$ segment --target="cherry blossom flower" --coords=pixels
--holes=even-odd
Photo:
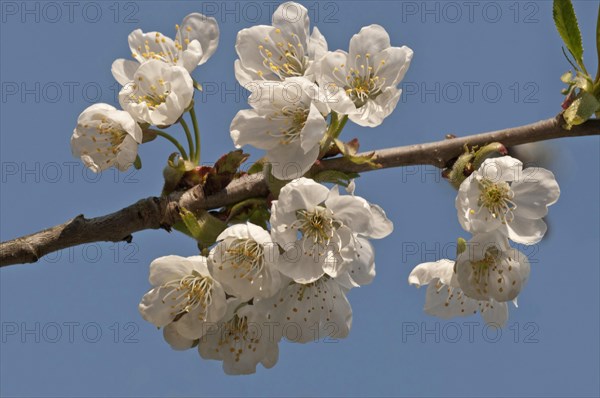
[[[295,2],[287,2],[280,5],[275,11],[272,17],[272,26],[260,25],[241,30],[237,35],[236,50],[239,58],[235,63],[235,72],[237,80],[244,86],[253,81],[260,80],[280,81],[290,77],[305,76],[313,81],[313,65],[327,50],[327,42],[316,26],[309,37],[310,24],[307,8]]]
[[[101,103],[92,105],[83,111],[79,117],[71,139],[72,154],[81,158],[86,167],[97,173],[114,166],[121,171],[127,170],[134,162],[137,156],[138,145],[142,143],[142,130],[135,121],[127,112],[119,110],[110,105]]]
[[[157,60],[169,64],[183,67],[190,73],[198,66],[203,64],[213,55],[217,48],[219,40],[219,29],[216,19],[197,13],[191,13],[185,17],[181,25],[176,25],[177,34],[174,40],[163,35],[159,32],[151,32],[145,33],[140,29],[133,31],[128,38],[130,48],[133,58],[137,61],[118,59],[112,64],[112,72],[115,79],[124,86],[134,79],[134,74],[142,63],[149,60]]]
[[[228,228],[219,235],[217,239],[219,242],[211,252],[209,266],[210,273],[224,286],[226,292],[246,302],[254,297],[259,298],[269,297],[275,294],[280,288],[281,280],[279,272],[276,268],[279,257],[279,247],[274,244],[268,231],[251,223],[234,225]]]
[[[527,256],[516,249],[510,247],[506,238],[499,230],[475,235],[466,245],[466,250],[459,254],[456,260],[456,275],[461,288],[467,296],[479,300],[486,300],[493,299],[499,302],[514,300],[520,292],[530,273],[530,265]]]
[[[438,261],[420,264],[412,270],[408,279],[409,283],[417,287],[428,285],[424,310],[427,314],[445,319],[476,314],[479,311],[487,324],[503,327],[508,319],[508,306],[506,302],[498,302],[493,299],[485,300],[479,300],[468,297],[461,288],[458,282],[457,277],[453,270],[455,264],[452,260],[443,259]]]
[[[334,278],[325,275],[315,281],[307,284],[292,282],[283,287],[277,295],[271,298],[259,301],[257,305],[263,312],[267,313],[268,320],[273,326],[274,333],[278,337],[284,337],[290,342],[305,343],[325,338],[332,339],[338,339],[347,337],[350,331],[352,322],[352,309],[346,297],[347,290]]]
[[[289,78],[282,82],[270,82],[256,83],[249,102],[253,109],[240,111],[234,118],[230,128],[232,139],[237,148],[248,144],[267,151],[266,158],[271,165],[271,172],[276,179],[289,180],[300,177],[306,173],[318,158],[320,147],[319,145],[327,130],[327,123],[325,118],[329,113],[329,109],[317,86],[305,78]]]
[[[175,123],[182,115],[190,105],[193,95],[193,82],[189,74],[183,67],[170,65],[156,60],[150,60],[141,65],[135,72],[133,81],[123,87],[119,94],[119,101],[124,110],[128,112],[139,122],[143,122],[158,126],[168,126]]]
[[[364,199],[351,195],[339,195],[337,186],[329,190],[324,186],[306,178],[298,178],[282,188],[278,200],[273,201],[271,212],[271,232],[274,241],[280,245],[284,252],[280,257],[279,271],[299,283],[311,283],[325,275],[335,277],[347,270],[349,263],[357,259],[357,235],[368,237],[372,232],[374,217],[369,205]]]
[[[256,373],[256,367],[260,363],[266,368],[271,368],[276,364],[279,354],[278,344],[279,340],[272,331],[272,327],[267,322],[265,312],[257,309],[255,305],[248,304],[242,306],[223,321],[219,322],[218,326],[200,338],[198,348],[201,358],[223,361],[223,368],[226,374],[235,375]]]
[[[207,258],[202,256],[183,257],[171,255],[156,259],[151,263],[149,281],[155,287],[144,295],[139,306],[139,311],[144,319],[159,327],[164,327],[175,321],[175,327],[178,334],[189,340],[197,339],[206,332],[211,323],[219,322],[225,314],[227,307],[225,292],[219,282],[213,279],[207,267]]]
[[[392,47],[390,43],[390,37],[383,27],[375,24],[362,28],[358,34],[354,35],[350,41],[349,52],[338,50],[334,52],[329,52],[320,59],[316,68],[318,85],[327,90],[331,99],[331,108],[338,113],[348,115],[350,120],[357,124],[367,127],[375,127],[381,124],[386,117],[390,115],[395,108],[402,92],[397,86],[404,77],[409,67],[414,52],[408,47]]]
[[[555,203],[559,198],[560,190],[553,173],[545,169],[534,167],[523,170],[522,162],[509,156],[485,160],[479,169],[471,174],[460,186],[456,201],[456,206],[460,223],[465,230],[474,234],[496,230],[500,230],[515,242],[529,245],[538,243],[545,234],[547,227],[542,218],[548,213],[547,207]]]

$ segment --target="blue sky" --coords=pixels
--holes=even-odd
[[[532,261],[532,275],[502,334],[486,329],[480,316],[442,321],[422,313],[425,292],[406,285],[408,272],[420,262],[452,256],[454,239],[463,234],[455,215],[453,191],[431,166],[365,173],[357,182],[359,194],[382,206],[396,225],[393,235],[375,243],[378,276],[372,285],[353,290],[349,295],[354,312],[353,330],[347,339],[331,343],[281,344],[279,364],[249,377],[225,377],[218,362],[201,360],[196,351],[174,352],[162,340],[162,333],[141,319],[136,306],[148,287],[148,264],[160,255],[195,255],[195,244],[184,236],[149,230],[135,235],[133,245],[101,243],[65,250],[33,265],[10,266],[0,271],[0,301],[2,334],[0,344],[0,396],[369,396],[598,396],[599,391],[599,137],[554,140],[536,148],[544,156],[529,160],[554,170],[561,188],[561,199],[550,209],[548,237],[539,245],[525,249]],[[99,216],[160,192],[162,167],[172,148],[156,141],[141,148],[143,170],[121,174],[110,170],[97,177],[84,171],[80,161],[71,157],[69,139],[79,113],[94,102],[115,103],[116,86],[109,71],[113,59],[128,56],[127,36],[135,27],[174,35],[174,27],[188,12],[201,11],[218,18],[221,30],[220,47],[212,59],[193,74],[207,89],[196,101],[203,138],[203,160],[210,163],[233,147],[227,130],[235,112],[246,107],[244,94],[236,85],[233,70],[235,36],[241,28],[269,22],[274,2],[76,2],[71,9],[62,2],[6,2],[2,2],[0,155],[2,167],[0,237],[2,241],[58,224],[76,215]],[[520,125],[551,117],[560,110],[562,84],[558,78],[570,67],[561,55],[561,42],[552,23],[551,2],[475,2],[325,1],[305,4],[332,49],[347,48],[349,38],[363,26],[377,22],[389,31],[393,45],[409,45],[416,53],[403,85],[405,93],[394,113],[376,130],[348,125],[343,137],[358,137],[364,150],[439,140],[447,133],[461,135]],[[581,23],[588,70],[596,69],[594,33],[598,2],[580,0],[574,4]]]

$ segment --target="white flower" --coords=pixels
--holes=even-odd
[[[239,58],[235,63],[235,72],[237,80],[245,87],[250,81],[261,80],[283,80],[288,77],[305,76],[312,80],[312,66],[327,50],[327,42],[316,26],[309,38],[310,23],[307,8],[295,2],[287,2],[280,5],[275,11],[272,17],[272,26],[261,25],[241,30],[237,35],[236,50]]]
[[[123,86],[133,80],[133,76],[141,64],[148,60],[158,60],[172,65],[183,66],[190,74],[197,66],[206,62],[215,53],[219,40],[219,29],[216,19],[197,13],[193,13],[186,16],[180,26],[176,25],[177,32],[175,40],[165,36],[158,32],[143,33],[141,29],[137,29],[130,34],[128,39],[131,52],[133,57],[136,61],[117,59],[112,66],[112,72],[115,79]]]
[[[485,160],[479,169],[471,174],[461,185],[456,200],[456,206],[460,223],[465,230],[474,234],[498,229],[507,235],[513,241],[524,244],[534,244],[539,242],[545,234],[547,228],[545,223],[542,219],[548,212],[547,207],[553,204],[558,200],[560,193],[559,187],[552,172],[542,168],[528,168],[523,170],[521,161],[509,156]]]
[[[371,25],[362,28],[358,34],[354,35],[350,41],[349,53],[341,50],[334,52],[329,52],[319,60],[317,80],[320,87],[327,89],[331,96],[331,108],[338,113],[349,115],[349,119],[362,126],[373,127],[380,125],[383,121],[395,108],[400,97],[401,91],[397,86],[403,78],[409,67],[414,52],[408,47],[391,47],[389,34],[380,25]]]
[[[279,340],[272,331],[272,327],[267,322],[264,311],[260,311],[253,305],[244,305],[225,321],[218,324],[218,328],[212,330],[199,339],[198,351],[203,359],[223,360],[223,368],[226,374],[235,375],[256,373],[256,364],[260,363],[266,368],[271,368],[277,363],[279,353],[278,344]]]
[[[328,129],[325,117],[329,112],[329,108],[320,94],[317,86],[305,78],[290,78],[282,82],[256,82],[254,91],[248,100],[253,109],[240,111],[233,120],[230,129],[232,139],[237,148],[248,144],[267,151],[266,158],[272,167],[271,172],[276,179],[289,180],[303,176],[318,158],[320,148],[319,144]]]
[[[93,104],[83,111],[79,117],[71,139],[72,154],[76,157],[80,157],[86,167],[97,173],[114,165],[121,171],[127,170],[134,162],[137,156],[138,144],[142,144],[142,130],[135,121],[127,112],[118,110],[109,104]]]
[[[177,322],[173,323],[170,323],[163,328],[163,336],[165,340],[174,350],[181,351],[193,348],[196,339],[189,339],[181,335],[177,330]]]
[[[220,284],[212,278],[208,270],[206,257],[199,256],[183,257],[171,255],[159,258],[151,262],[149,279],[154,288],[144,295],[139,306],[139,310],[143,318],[159,327],[164,327],[176,320],[175,325],[177,333],[187,339],[196,339],[206,332],[211,323],[218,322],[225,314],[227,307],[225,292]]]
[[[234,225],[228,228],[218,236],[217,241],[221,241],[211,250],[209,266],[211,273],[223,286],[227,292],[243,301],[247,301],[254,297],[259,298],[269,297],[273,295],[279,290],[281,283],[280,275],[276,268],[279,256],[279,248],[273,242],[269,233],[262,228],[251,223]]]
[[[279,260],[279,271],[299,283],[308,283],[313,282],[325,275],[336,277],[347,269],[348,264],[356,258],[356,235],[368,236],[372,231],[372,213],[367,202],[362,198],[349,195],[339,195],[337,185],[331,191],[324,186],[306,178],[298,178],[282,188],[278,200],[273,201],[270,221],[273,240],[279,244],[284,251]]]
[[[457,279],[462,289],[467,296],[479,300],[493,299],[499,302],[511,301],[518,296],[530,273],[530,265],[526,255],[510,246],[506,237],[497,231],[475,235],[466,245],[466,250],[459,254],[456,260],[456,271]]]
[[[291,283],[282,288],[279,294],[271,298],[259,301],[257,305],[262,311],[267,313],[268,321],[272,323],[277,337],[284,337],[291,342],[304,343],[325,338],[334,339],[344,338],[348,336],[352,323],[352,309],[346,297],[346,289],[333,278],[326,275],[311,283],[305,284]]]
[[[493,299],[487,300],[478,300],[470,298],[464,294],[453,271],[454,261],[444,259],[436,262],[424,263],[419,265],[413,269],[408,278],[409,283],[418,287],[428,285],[424,310],[427,314],[445,319],[475,314],[480,312],[486,323],[500,327],[504,326],[508,318],[508,306],[506,302],[498,302]]]
[[[167,126],[176,122],[190,105],[193,95],[193,82],[189,74],[183,67],[170,65],[156,60],[150,60],[141,65],[135,72],[133,81],[125,85],[119,94],[119,101],[124,110],[128,112],[139,122],[143,122],[158,126]]]

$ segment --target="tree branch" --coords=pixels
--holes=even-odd
[[[161,228],[169,230],[172,225],[179,220],[179,209],[183,207],[191,211],[207,210],[237,203],[248,198],[268,196],[269,191],[267,181],[263,175],[253,174],[235,180],[221,191],[205,198],[202,187],[196,186],[184,192],[176,192],[166,197],[152,197],[141,200],[132,205],[108,215],[89,219],[81,215],[60,225],[16,239],[0,243],[0,267],[14,264],[35,262],[44,255],[66,248],[82,244],[101,241],[117,242],[122,241],[131,241],[133,233],[143,230]],[[397,167],[412,165],[431,165],[442,168],[463,152],[465,145],[476,146],[498,141],[508,147],[516,145],[564,137],[600,135],[600,120],[591,120],[568,131],[562,128],[564,121],[560,115],[554,118],[523,126],[458,138],[454,138],[436,142],[378,150],[373,152],[373,160],[384,168]],[[372,170],[371,166],[355,164],[344,158],[323,159],[312,171],[337,170],[345,172],[363,172]]]

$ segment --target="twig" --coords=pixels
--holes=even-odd
[[[108,215],[89,219],[81,215],[60,225],[22,237],[0,243],[0,267],[14,264],[35,262],[44,255],[66,248],[82,244],[101,241],[131,241],[133,233],[144,230],[161,228],[169,230],[173,224],[179,220],[179,208],[183,207],[191,211],[206,209],[213,209],[237,203],[248,198],[265,196],[269,193],[267,181],[262,174],[253,174],[235,180],[224,189],[216,194],[205,197],[201,186],[196,186],[184,192],[177,192],[165,197],[152,197],[143,199],[132,205]],[[562,128],[563,122],[561,115],[554,118],[523,126],[430,143],[391,148],[374,151],[373,160],[384,168],[398,167],[412,165],[431,165],[442,168],[463,151],[464,145],[481,145],[493,142],[500,142],[508,147],[516,145],[564,137],[600,135],[600,120],[591,120],[568,131]],[[372,170],[372,166],[355,164],[344,158],[335,158],[320,161],[313,171],[336,170],[347,172],[363,172]]]

